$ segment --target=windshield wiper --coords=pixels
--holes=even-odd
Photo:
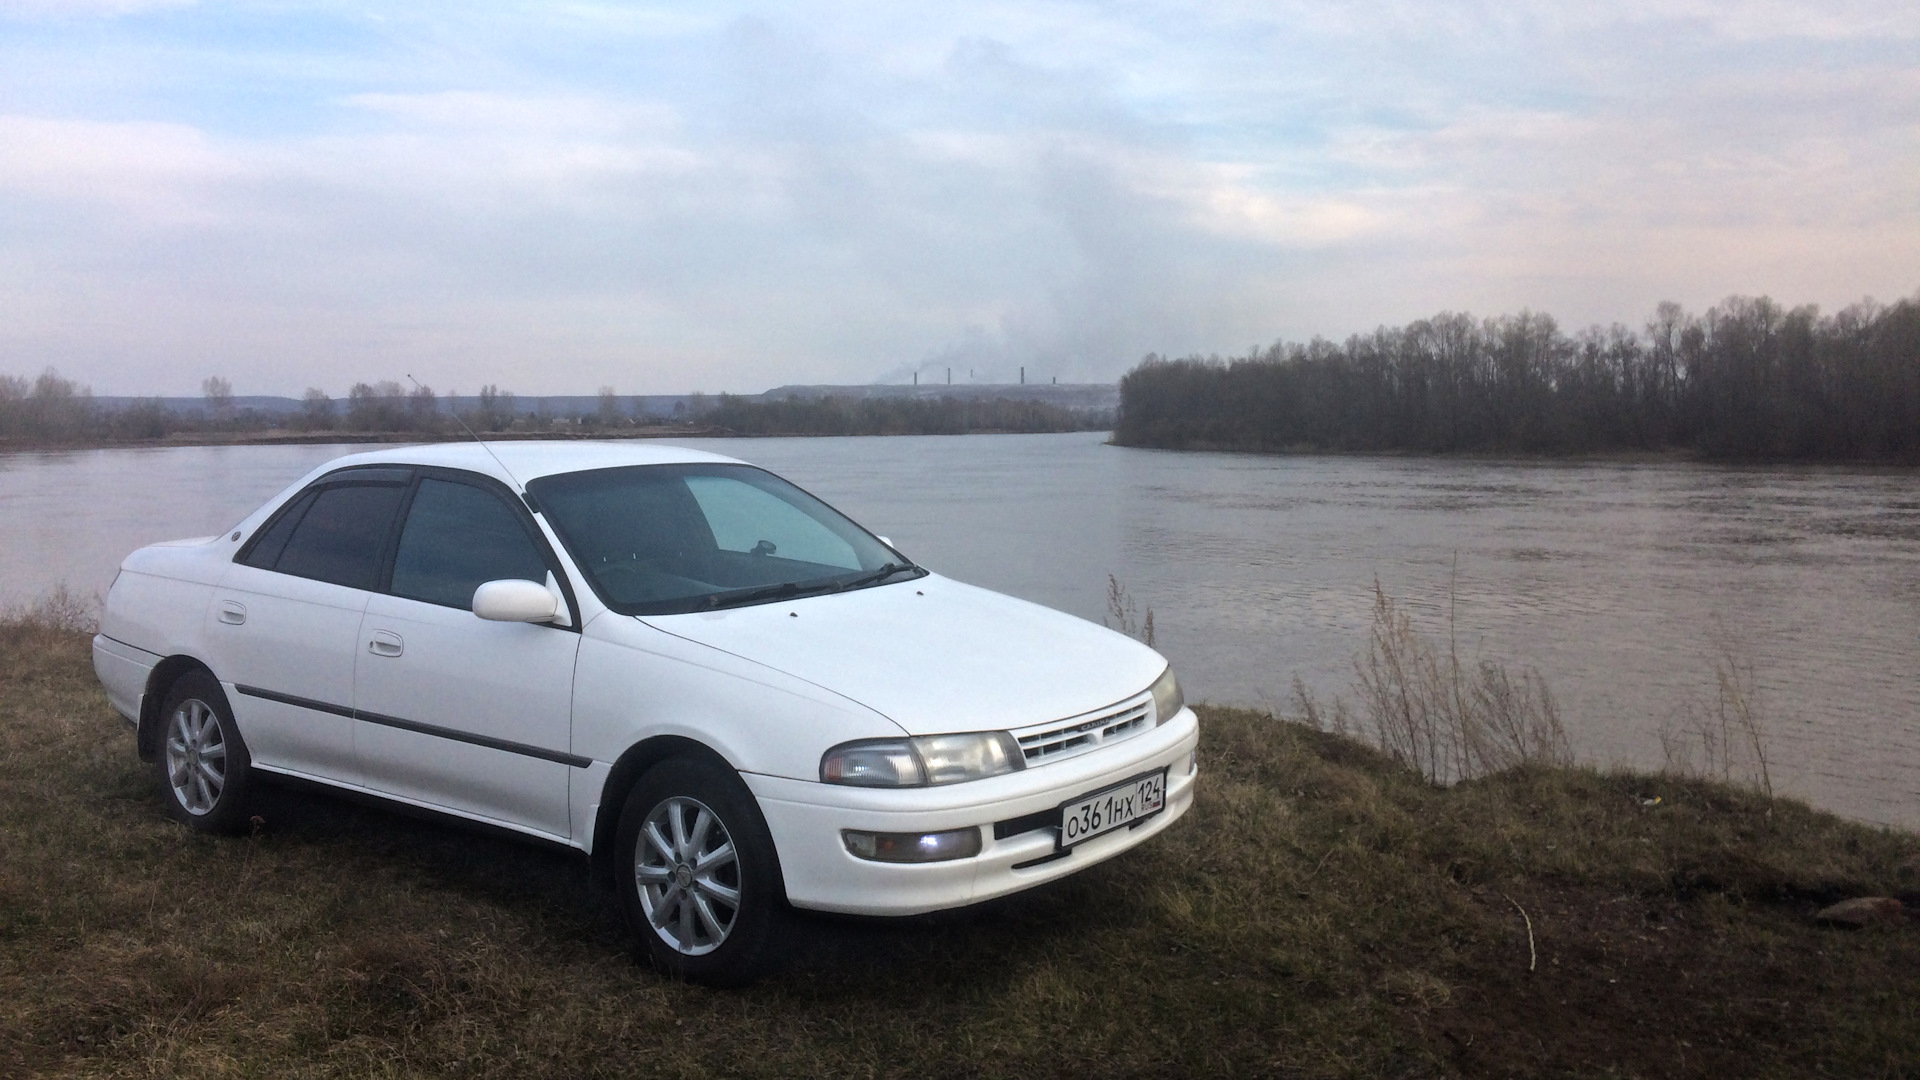
[[[922,568],[912,564],[889,563],[879,569],[853,578],[839,581],[831,579],[806,583],[790,582],[712,593],[702,598],[693,610],[702,611],[725,607],[742,606],[803,596],[844,591],[881,583],[889,577],[908,571],[925,572]]]
[[[802,584],[793,582],[715,593],[705,596],[694,610],[710,610],[722,607],[740,606],[834,590],[837,583],[829,581]]]
[[[921,568],[913,564],[899,564],[890,562],[875,571],[844,581],[837,586],[834,591],[846,591],[880,583],[897,574],[910,571],[925,572]]]

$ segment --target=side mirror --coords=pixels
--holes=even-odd
[[[524,579],[501,579],[483,583],[474,592],[471,611],[479,618],[492,621],[538,623],[552,620],[558,612],[558,601],[544,584]]]

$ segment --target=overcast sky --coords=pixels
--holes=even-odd
[[[1699,309],[1736,292],[1832,308],[1920,292],[1920,3],[1852,0],[1160,3],[705,3],[656,7],[584,3],[351,5],[0,0],[0,373],[31,374],[50,365],[106,394],[194,394],[206,374],[225,374],[239,393],[295,394],[412,373],[444,392],[490,382],[524,393],[758,391],[784,383],[963,379],[1112,380],[1146,353],[1239,352],[1280,338],[1339,337],[1444,311],[1553,313],[1565,327],[1645,320],[1662,299]]]

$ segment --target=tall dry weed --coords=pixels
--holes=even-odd
[[[1658,733],[1663,753],[1665,771],[1679,775],[1696,776],[1749,787],[1772,799],[1773,793],[1766,713],[1749,651],[1737,635],[1716,618],[1708,634],[1708,662],[1714,674],[1715,696],[1709,703],[1687,702],[1661,723]]]
[[[1144,619],[1140,618],[1136,603],[1115,575],[1109,574],[1109,584],[1107,592],[1107,613],[1103,618],[1103,625],[1141,641],[1150,647],[1155,644],[1154,614],[1151,608],[1146,609]]]
[[[18,629],[93,634],[98,628],[101,602],[97,596],[79,594],[63,583],[32,601],[0,606],[0,625]]]
[[[1538,671],[1529,667],[1515,675],[1501,662],[1485,659],[1469,664],[1461,660],[1450,606],[1446,644],[1438,644],[1415,629],[1411,617],[1375,582],[1373,616],[1364,652],[1354,662],[1358,721],[1348,713],[1345,702],[1337,696],[1328,714],[1296,678],[1295,700],[1306,721],[1314,726],[1343,733],[1355,730],[1432,783],[1445,784],[1531,764],[1563,765],[1572,763],[1571,745],[1550,690]]]

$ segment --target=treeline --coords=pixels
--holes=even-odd
[[[1193,449],[1571,453],[1629,450],[1683,450],[1717,458],[1920,460],[1920,297],[1885,306],[1865,302],[1826,317],[1810,306],[1786,309],[1769,299],[1735,297],[1697,316],[1665,302],[1642,329],[1594,327],[1569,336],[1549,316],[1529,313],[1484,320],[1453,313],[1349,338],[1344,344],[1282,342],[1241,359],[1149,357],[1123,377],[1114,441],[1122,445]]]
[[[49,369],[33,379],[0,374],[0,438],[56,443],[160,440],[174,434],[238,434],[268,432],[445,435],[459,431],[459,420],[476,430],[491,432],[611,429],[671,421],[628,414],[610,388],[601,390],[596,410],[569,416],[519,408],[514,394],[491,385],[481,388],[473,407],[453,413],[428,386],[404,387],[396,381],[354,384],[344,400],[336,400],[318,388],[307,389],[296,412],[283,413],[236,406],[229,382],[213,376],[203,382],[205,405],[189,412],[172,409],[158,397],[118,406],[97,403],[89,389]]]
[[[762,401],[721,394],[713,408],[699,416],[702,423],[741,435],[845,435],[958,434],[982,432],[1040,433],[1106,429],[1112,422],[1106,413],[1073,410],[1048,403],[996,398],[848,398],[833,396]]]
[[[631,410],[610,387],[600,389],[594,408],[567,414],[548,413],[543,403],[529,410],[510,392],[488,384],[456,411],[427,385],[405,386],[395,381],[356,384],[339,401],[317,388],[307,389],[296,412],[270,412],[237,406],[227,380],[213,376],[203,382],[204,405],[177,411],[155,397],[116,408],[96,402],[88,389],[50,370],[33,379],[0,375],[0,439],[60,444],[158,440],[173,435],[229,437],[248,433],[402,435],[430,438],[458,436],[462,424],[485,433],[559,433],[613,436],[634,428],[701,433],[839,435],[936,434],[1102,430],[1112,425],[1112,415],[1023,400],[956,398],[791,398],[775,401],[695,394],[676,404],[671,415],[656,416]]]
[[[0,374],[0,437],[63,442],[86,440],[101,441],[124,441],[162,438],[177,426],[177,419],[159,399],[139,401],[123,408],[107,409],[94,402],[89,390],[49,369],[33,379]]]
[[[458,427],[453,411],[444,409],[431,386],[419,385],[409,389],[391,380],[377,383],[357,383],[350,387],[345,403],[337,403],[318,388],[309,388],[302,397],[302,409],[288,419],[291,426],[306,431],[396,432],[439,434]],[[458,417],[471,427],[482,431],[545,430],[557,419],[576,420],[517,410],[514,395],[490,384],[480,390],[475,408],[459,411]],[[602,395],[612,401],[611,390]]]

